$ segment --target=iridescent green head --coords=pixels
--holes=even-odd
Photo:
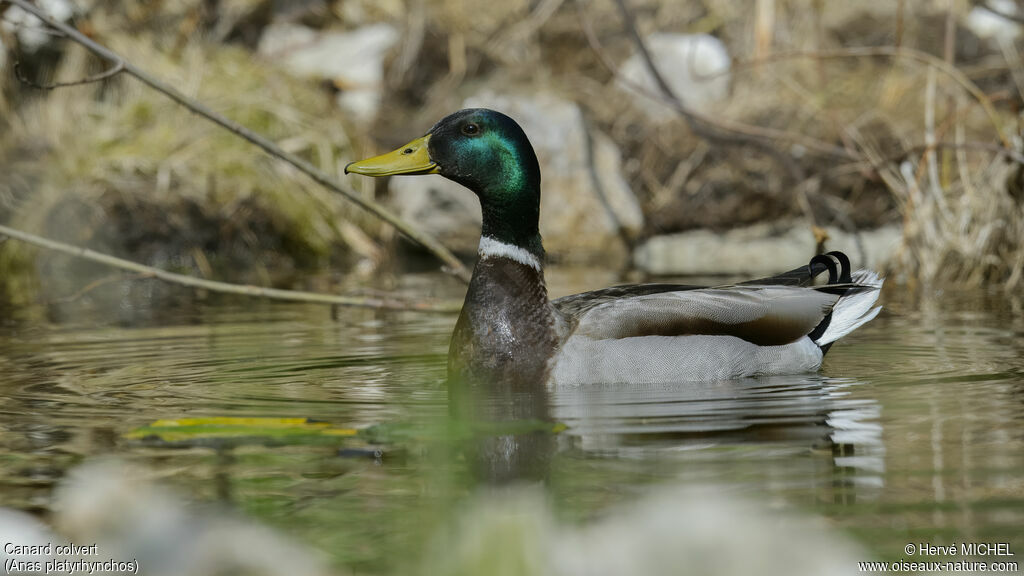
[[[472,190],[480,199],[483,215],[483,236],[524,248],[539,256],[543,253],[539,236],[540,170],[534,150],[522,129],[513,119],[497,111],[486,109],[464,109],[448,116],[437,123],[427,134],[392,152],[348,165],[345,171],[374,176],[412,174],[440,174]]]

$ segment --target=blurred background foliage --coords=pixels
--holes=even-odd
[[[404,143],[465,104],[501,104],[523,123],[541,154],[546,181],[543,231],[554,262],[617,262],[646,274],[689,274],[671,259],[699,232],[749,247],[736,266],[696,271],[712,274],[790,268],[799,262],[762,262],[778,255],[757,249],[759,242],[790,231],[801,259],[826,235],[850,237],[858,262],[883,267],[897,281],[910,284],[1019,285],[1024,265],[1019,109],[1024,78],[1019,57],[1022,7],[1010,0],[893,0],[844,3],[819,0],[632,0],[519,0],[485,5],[467,0],[192,0],[142,3],[117,0],[47,1],[40,4],[138,65],[340,179],[345,162]],[[79,80],[107,66],[9,4],[0,3],[0,223],[169,269],[237,282],[334,289],[363,285],[372,274],[408,269],[409,257],[397,268],[392,253],[426,257],[415,250],[394,251],[395,233],[295,171],[123,74],[98,83],[42,91],[27,84]],[[385,202],[459,251],[471,255],[476,243],[472,197],[431,182],[349,180],[362,194]],[[8,241],[0,246],[0,300],[17,303],[71,292],[111,272]],[[687,113],[675,110],[642,63],[633,28]],[[866,239],[881,229],[886,242]]]

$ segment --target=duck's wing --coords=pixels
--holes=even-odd
[[[566,296],[553,301],[554,306],[568,318],[577,318],[593,308],[609,302],[638,297],[671,292],[680,292],[704,288],[706,286],[662,283],[652,283],[648,284],[640,284],[622,285]]]
[[[609,302],[629,298],[675,292],[681,292],[709,288],[709,286],[665,283],[622,285],[563,297],[554,301],[555,306],[564,313],[572,317],[576,317],[597,306]],[[830,269],[823,261],[812,261],[811,263],[774,276],[742,282],[739,286],[812,286],[817,277]]]
[[[645,291],[638,286],[604,290],[595,298],[567,298],[554,301],[554,305],[574,327],[572,337],[581,336],[593,339],[618,339],[641,336],[722,335],[734,336],[758,345],[772,346],[786,344],[808,335],[825,320],[842,297],[866,291],[877,291],[877,286],[865,284],[834,284],[816,287],[748,284],[708,288],[684,286],[671,290],[665,285],[654,285]]]
[[[829,270],[825,263],[821,261],[812,261],[811,263],[771,277],[741,282],[739,285],[749,286],[758,285],[810,286],[812,286],[819,275]]]

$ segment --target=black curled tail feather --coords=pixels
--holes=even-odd
[[[845,253],[838,251],[833,251],[826,254],[820,254],[813,257],[807,266],[812,276],[817,265],[824,266],[829,275],[826,285],[848,284],[852,283],[851,264],[849,257]],[[817,342],[824,335],[832,320],[833,312],[829,311],[818,325],[807,335],[811,340]],[[833,343],[819,344],[823,355],[827,352]]]
[[[831,251],[825,255],[835,259],[839,263],[840,275],[839,273],[838,283],[852,283],[852,268],[850,259],[845,253],[838,251]]]
[[[818,345],[824,355],[829,349],[832,343],[845,336],[876,317],[882,308],[876,305],[884,279],[872,271],[863,269],[852,271],[849,258],[841,252],[831,252],[821,256],[816,256],[808,266],[813,271],[816,265],[819,274],[826,269],[830,272],[828,282],[815,289],[833,294],[839,297],[829,312],[808,336]]]

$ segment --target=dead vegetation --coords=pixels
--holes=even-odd
[[[200,120],[159,94],[123,77],[105,84],[63,88],[24,101],[0,140],[0,160],[14,177],[0,181],[5,220],[16,227],[179,270],[190,270],[204,277],[224,276],[262,285],[288,284],[295,271],[334,265],[347,268],[359,257],[376,258],[379,254],[370,238],[377,225],[331,194],[222,129]],[[341,156],[350,146],[343,123],[331,117],[332,99],[316,87],[290,79],[254,60],[245,49],[190,43],[173,57],[160,52],[148,37],[105,36],[104,41],[183,90],[208,101],[235,120],[266,136],[328,173],[339,174],[343,164]],[[53,76],[59,79],[79,77],[89,59],[81,48],[68,47]],[[4,269],[22,268],[17,261],[34,259],[33,249],[11,243],[3,250]]]
[[[664,124],[650,122],[644,108],[666,106],[663,94],[638,94],[617,82],[615,67],[638,50],[614,0],[514,1],[484,11],[468,0],[298,2],[282,17],[268,0],[201,2],[197,0],[162,8],[94,6],[79,23],[139,64],[336,175],[342,157],[376,139],[391,144],[460,105],[464,98],[485,86],[554,91],[579,102],[590,123],[610,135],[622,149],[627,180],[644,205],[651,234],[698,228],[723,229],[768,219],[793,218],[854,230],[901,222],[905,243],[889,274],[908,283],[1018,286],[1024,273],[1024,211],[1018,114],[1023,83],[1017,42],[979,38],[962,24],[973,4],[963,0],[833,3],[810,0],[735,2],[640,0],[627,3],[641,37],[655,31],[713,34],[728,45],[733,61],[730,97],[703,116],[712,138],[681,116]],[[288,284],[291,272],[331,264],[343,268],[379,258],[378,225],[216,127],[195,119],[161,97],[121,79],[38,94],[17,83],[6,68],[1,100],[0,166],[9,177],[0,180],[0,220],[144,261],[266,284]],[[313,26],[353,28],[383,20],[401,28],[403,40],[388,59],[383,111],[375,121],[350,122],[334,109],[330,92],[262,63],[250,52],[261,29],[278,16]],[[55,73],[41,76],[67,80],[102,71],[77,49],[66,46],[50,57]],[[0,251],[4,270],[30,269],[31,254],[9,242]]]

